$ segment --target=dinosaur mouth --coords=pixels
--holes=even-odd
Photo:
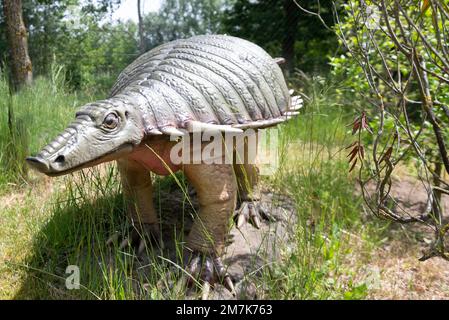
[[[115,160],[119,158],[124,155],[131,153],[134,147],[131,143],[126,143],[101,156],[75,166],[65,169],[63,168],[61,169],[56,166],[51,164],[49,161],[38,156],[34,157],[30,157],[26,158],[27,163],[34,169],[51,177],[54,177],[68,174],[79,170],[97,165],[101,163],[110,161]],[[64,156],[58,156],[54,162],[59,163],[64,161]]]

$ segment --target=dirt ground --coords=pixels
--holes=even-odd
[[[360,270],[361,274],[368,279],[368,299],[449,299],[449,262],[437,256],[422,262],[418,259],[423,256],[423,250],[428,249],[433,237],[433,232],[431,228],[415,224],[404,225],[392,224],[386,232],[386,238],[381,247],[376,247],[371,250],[371,256],[366,259],[366,263]],[[407,209],[413,214],[420,214],[425,209],[427,196],[424,186],[417,180],[409,177],[394,180],[391,193],[400,206]],[[444,219],[447,223],[449,211],[449,197],[443,195]]]

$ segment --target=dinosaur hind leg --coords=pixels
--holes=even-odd
[[[256,164],[240,164],[234,163],[233,167],[236,177],[238,188],[238,198],[239,202],[248,201],[256,201],[260,200],[259,179],[259,172],[258,168]]]
[[[238,208],[236,212],[236,224],[237,228],[242,227],[247,221],[257,228],[260,228],[261,224],[261,219],[272,220],[266,209],[262,207],[261,200],[259,170],[257,164],[257,144],[256,140],[250,141],[246,140],[244,146],[244,150],[242,154],[236,151],[234,155],[234,162],[233,166],[238,186]],[[248,149],[250,148],[255,148],[252,150]]]

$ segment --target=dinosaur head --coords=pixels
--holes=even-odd
[[[138,110],[120,100],[109,99],[86,105],[76,113],[76,119],[58,136],[35,156],[26,158],[29,165],[35,169],[50,176],[56,176],[66,174],[84,168],[93,166],[100,163],[117,159],[132,152],[133,148],[141,142],[144,136],[144,127]]]

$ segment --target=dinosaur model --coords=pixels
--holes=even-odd
[[[279,65],[283,58],[272,59],[261,47],[242,39],[223,35],[204,35],[170,42],[157,47],[139,57],[120,74],[107,99],[86,104],[77,111],[75,120],[60,134],[35,156],[26,158],[29,165],[48,176],[58,176],[108,161],[117,161],[125,196],[131,199],[127,208],[133,227],[129,236],[121,241],[120,247],[132,246],[140,253],[145,247],[145,240],[159,238],[158,219],[152,201],[152,184],[150,171],[160,175],[167,175],[181,170],[196,190],[200,209],[185,244],[192,254],[186,266],[193,275],[202,278],[205,297],[211,285],[220,280],[233,293],[235,288],[220,257],[225,247],[225,238],[229,230],[229,223],[239,201],[240,208],[237,212],[237,227],[248,221],[258,228],[262,219],[269,217],[259,203],[258,178],[257,164],[247,160],[240,164],[227,162],[199,163],[172,161],[172,150],[183,136],[209,131],[239,136],[249,130],[257,130],[281,123],[295,115],[301,106],[300,98],[291,96]]]

